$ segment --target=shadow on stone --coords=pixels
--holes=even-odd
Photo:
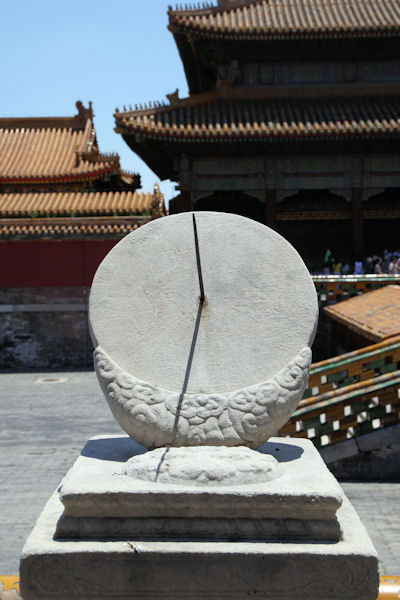
[[[191,344],[185,375],[182,390],[179,399],[174,422],[173,429],[175,440],[178,429],[178,424],[181,411],[182,405],[187,388],[189,380],[191,368],[197,340],[204,303],[202,300],[199,304],[195,325],[193,334]]]
[[[299,446],[291,444],[280,443],[266,442],[260,447],[258,451],[264,454],[268,454],[273,456],[279,462],[287,462],[295,460],[299,458],[303,453],[303,449]]]
[[[111,437],[103,439],[95,439],[89,440],[82,450],[81,455],[92,458],[109,461],[125,462],[134,455],[138,455],[147,452],[145,448],[130,438],[125,436],[118,437]]]

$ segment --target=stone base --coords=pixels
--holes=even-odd
[[[323,464],[311,443],[304,441],[293,443],[280,440],[267,442],[258,453],[247,448],[206,447],[165,448],[143,453],[140,447],[126,437],[111,438],[100,437],[90,440],[60,488],[60,498],[65,508],[63,516],[57,523],[56,538],[81,539],[123,539],[127,538],[165,540],[265,540],[338,541],[342,534],[335,514],[342,503],[342,490]]]
[[[252,595],[271,600],[339,599],[376,600],[378,593],[377,555],[369,538],[354,510],[325,466],[311,443],[306,440],[274,438],[262,447],[261,452],[271,451],[279,462],[283,474],[272,481],[255,484],[206,487],[164,484],[133,479],[125,474],[127,460],[133,453],[140,454],[144,450],[126,437],[91,440],[57,492],[50,499],[24,547],[21,562],[21,592],[24,600],[84,600],[105,598],[140,599],[162,598],[167,600],[192,599],[243,599]],[[258,522],[262,531],[264,521],[287,533],[279,542],[267,530],[255,540],[245,539]],[[225,541],[235,521],[251,523],[250,529],[242,529],[242,541]],[[300,526],[304,535],[315,526],[319,540],[301,539]],[[321,540],[333,523],[338,539]],[[151,535],[138,535],[142,521]],[[321,531],[314,523],[319,521],[324,524]],[[60,538],[66,523],[64,535],[77,539]],[[196,538],[187,528],[190,521]],[[216,540],[216,529],[222,536]],[[316,517],[313,522],[313,505]]]

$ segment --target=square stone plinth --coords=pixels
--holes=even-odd
[[[212,518],[217,522],[229,517],[231,521],[243,518],[262,521],[266,514],[263,504],[278,520],[281,496],[281,519],[289,528],[296,519],[292,512],[297,500],[302,519],[312,521],[313,505],[316,509],[317,521],[328,521],[333,510],[341,535],[336,541],[277,540],[266,537],[257,541],[193,540],[189,538],[170,540],[163,535],[164,524],[179,517],[179,510],[189,507],[184,517],[195,522],[203,518],[205,507],[199,500],[205,490],[184,488],[179,490],[154,489],[151,482],[142,482],[135,488],[121,476],[122,466],[132,453],[145,451],[130,440],[120,437],[91,439],[60,489],[50,499],[24,547],[21,562],[21,592],[24,600],[84,600],[108,598],[129,600],[159,598],[168,600],[191,599],[240,599],[252,596],[272,600],[338,599],[376,600],[378,592],[378,566],[376,552],[356,513],[325,466],[311,443],[305,440],[275,438],[261,449],[279,455],[283,468],[281,477],[264,485],[255,494],[255,486],[240,486],[243,490],[207,489],[205,504],[215,508]],[[85,540],[85,521],[95,520],[101,529],[101,519],[123,521],[149,519],[163,506],[167,516],[158,521],[159,538],[153,530],[153,540],[127,533],[119,539],[92,534]],[[74,533],[75,539],[57,538],[58,524],[65,520],[64,509],[72,512],[68,518],[84,528]],[[164,493],[162,503],[158,497]],[[221,513],[225,501],[225,514]]]
[[[56,530],[56,537],[95,539],[99,537],[110,539],[124,539],[130,536],[142,539],[255,540],[290,540],[339,541],[341,534],[336,512],[342,503],[342,490],[335,479],[324,465],[313,445],[307,440],[286,440],[275,438],[263,445],[259,452],[271,455],[278,461],[281,474],[277,479],[261,483],[195,487],[186,483],[179,485],[135,479],[124,474],[127,458],[144,450],[124,435],[112,438],[97,437],[88,442],[60,489],[60,498],[65,508]],[[207,449],[201,458],[207,462]]]
[[[89,440],[78,459],[66,477],[60,489],[60,499],[64,507],[63,519],[58,523],[57,536],[80,537],[80,533],[87,537],[99,536],[124,537],[130,532],[144,536],[151,535],[151,528],[146,532],[144,524],[151,520],[162,519],[164,532],[167,536],[167,521],[201,521],[204,527],[210,519],[215,527],[217,521],[256,521],[259,530],[261,522],[274,521],[279,539],[285,536],[335,541],[341,537],[335,513],[342,504],[343,492],[336,480],[326,467],[311,442],[302,439],[274,438],[262,446],[258,452],[271,455],[278,461],[282,473],[277,479],[260,483],[220,486],[171,485],[131,478],[123,473],[128,458],[147,451],[126,436],[105,437],[99,436]],[[274,535],[274,528],[260,533],[261,537]],[[276,524],[285,522],[287,532]],[[296,535],[296,524],[303,523]],[[159,530],[157,537],[164,534]]]
[[[378,593],[377,557],[371,542],[351,505],[345,499],[338,516],[343,530],[343,540],[332,544],[310,543],[182,542],[154,542],[129,539],[122,541],[58,541],[54,539],[55,526],[62,513],[63,507],[56,492],[46,506],[23,550],[20,573],[22,597],[26,600],[82,600],[112,598],[131,600],[162,598],[166,600],[191,599],[243,599],[251,596],[271,600],[344,600],[376,600]]]

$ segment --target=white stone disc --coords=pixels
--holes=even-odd
[[[258,447],[285,423],[301,398],[306,386],[318,313],[316,292],[306,267],[293,247],[274,231],[254,221],[233,214],[198,212],[196,218],[206,302],[201,304],[192,215],[186,213],[153,221],[123,239],[102,262],[95,276],[90,297],[90,327],[95,348],[94,362],[101,386],[115,418],[132,437],[147,447],[199,445],[217,445]]]
[[[233,391],[268,379],[289,363],[304,346],[311,345],[314,337],[318,313],[316,294],[312,280],[300,256],[288,242],[274,231],[259,223],[234,214],[198,212],[196,216],[204,284],[207,301],[202,312],[187,387],[187,393],[205,393]],[[154,220],[127,236],[114,247],[100,265],[94,279],[90,296],[90,326],[95,347],[99,346],[124,370],[142,380],[167,390],[182,392],[193,339],[199,303],[199,288],[191,212]]]

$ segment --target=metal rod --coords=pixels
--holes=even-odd
[[[197,230],[197,226],[195,216],[196,215],[192,214],[193,220],[193,224],[195,244],[196,254],[197,266],[199,282],[200,290],[200,303],[204,304],[205,298],[204,287],[203,282],[201,264],[199,246]]]

